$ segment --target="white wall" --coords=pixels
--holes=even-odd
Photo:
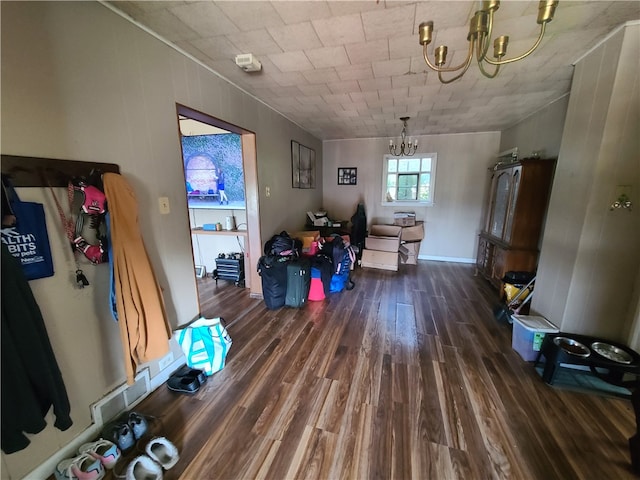
[[[626,342],[633,319],[637,318],[638,290],[636,284],[640,267],[640,212],[637,207],[630,211],[610,211],[609,206],[616,199],[616,185],[631,185],[633,206],[638,205],[640,182],[640,97],[639,90],[640,26],[636,24],[619,31],[596,48],[576,65],[542,247],[532,308],[547,317],[564,331],[602,336],[614,340]]]
[[[463,134],[418,136],[420,151],[424,153],[437,153],[437,160],[434,205],[430,207],[408,208],[384,206],[382,202],[382,184],[383,156],[388,153],[389,138],[338,140],[324,141],[324,207],[333,218],[350,220],[359,202],[364,202],[369,226],[375,223],[393,223],[394,211],[414,210],[418,220],[425,220],[425,237],[421,244],[420,258],[475,262],[477,243],[477,235],[480,231],[482,216],[488,188],[489,176],[488,168],[495,163],[500,141],[500,132]],[[337,171],[338,167],[356,167],[358,175],[357,186],[337,185]]]
[[[1,129],[3,154],[116,163],[133,186],[139,202],[141,231],[165,296],[169,320],[174,327],[192,319],[199,312],[176,112],[176,102],[256,133],[259,193],[262,237],[267,237],[281,229],[298,229],[304,222],[304,212],[322,202],[322,184],[314,190],[292,190],[290,144],[292,138],[316,150],[318,174],[322,175],[322,142],[189,58],[171,48],[96,2],[1,2]],[[56,271],[55,277],[30,282],[45,317],[46,327],[67,388],[74,425],[63,433],[50,426],[40,434],[31,436],[32,444],[21,452],[2,456],[2,478],[20,478],[69,445],[91,424],[89,405],[125,381],[118,327],[107,312],[108,274],[106,266],[86,267],[91,286],[83,290],[75,290],[72,278],[75,266],[59,230],[57,215],[45,189],[21,189],[24,199],[45,203]],[[163,195],[170,199],[171,214],[159,215],[157,198]],[[157,362],[150,364],[152,377],[158,373]],[[271,186],[271,197],[265,197],[265,186]]]

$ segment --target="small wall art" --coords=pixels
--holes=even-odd
[[[338,185],[357,185],[357,168],[353,167],[339,167],[338,170]]]
[[[315,159],[315,150],[312,149],[292,140],[291,143],[292,169],[292,188],[311,189],[315,188],[316,178]]]

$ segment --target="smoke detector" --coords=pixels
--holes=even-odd
[[[254,72],[261,71],[262,67],[261,63],[251,54],[240,54],[235,56],[235,64],[246,72]]]

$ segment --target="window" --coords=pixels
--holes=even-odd
[[[384,160],[383,183],[383,205],[432,205],[434,196],[436,153],[417,153],[411,158],[400,158],[390,155],[385,155]]]

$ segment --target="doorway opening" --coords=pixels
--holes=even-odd
[[[260,237],[255,134],[242,128],[177,103],[177,115],[181,144],[185,191],[191,236],[192,254],[201,315],[213,315],[204,295],[205,288],[210,291],[211,285],[203,282],[230,281],[232,277],[218,276],[216,266],[220,258],[233,258],[239,260],[239,268],[242,272],[242,280],[234,278],[236,286],[249,288],[252,296],[261,296],[261,284],[252,266],[260,255],[262,242]]]

